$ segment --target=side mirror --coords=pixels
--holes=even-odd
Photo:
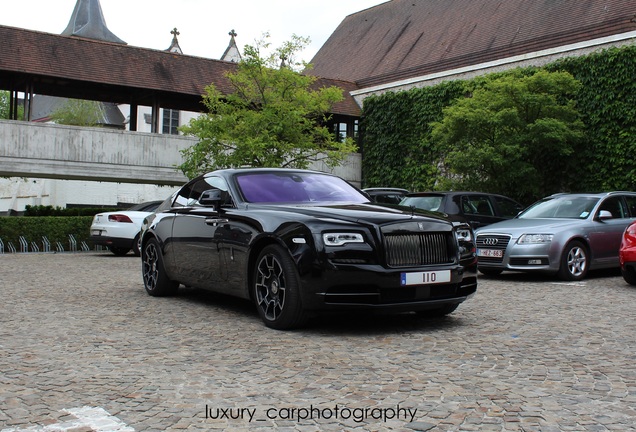
[[[220,203],[224,200],[223,195],[223,191],[216,189],[211,189],[203,192],[199,199],[199,203],[203,206],[211,206],[216,208],[220,208]]]
[[[612,219],[613,217],[612,213],[606,210],[601,210],[598,215],[598,218],[596,219],[601,220]]]

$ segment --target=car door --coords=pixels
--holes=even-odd
[[[593,259],[596,264],[601,266],[614,265],[618,265],[618,253],[623,232],[632,219],[628,209],[627,204],[623,195],[613,195],[603,199],[598,208],[594,217],[594,230],[590,236],[590,241]],[[600,219],[601,211],[606,211],[610,213],[612,217]]]
[[[172,231],[173,253],[180,281],[185,284],[201,288],[218,290],[220,283],[224,278],[223,273],[224,266],[222,264],[218,238],[215,233],[224,220],[220,215],[219,209],[201,205],[199,199],[204,191],[217,188],[214,184],[224,184],[224,180],[217,177],[207,177],[198,180],[191,185],[188,199],[184,206],[176,210]]]

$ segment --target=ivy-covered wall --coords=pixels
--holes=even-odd
[[[577,107],[586,125],[586,164],[580,167],[580,183],[577,191],[636,190],[636,78],[636,46],[609,49],[587,56],[570,58],[545,66],[548,71],[564,70],[570,73],[584,85],[578,96]],[[430,142],[430,123],[441,119],[443,108],[479,85],[480,78],[466,81],[450,81],[436,86],[368,97],[364,102],[362,122],[362,165],[363,187],[389,186],[406,188],[413,191],[434,189],[438,174],[436,164],[440,159],[439,153]],[[531,73],[536,68],[530,68],[526,73]]]

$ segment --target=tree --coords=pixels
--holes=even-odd
[[[443,120],[432,124],[432,139],[442,150],[441,165],[446,172],[443,188],[467,189],[500,192],[527,203],[535,199],[555,192],[571,190],[576,187],[579,146],[582,140],[584,125],[575,106],[574,98],[581,85],[567,72],[538,71],[531,75],[525,75],[521,72],[487,79],[467,97],[458,100],[443,111]]]
[[[50,119],[57,124],[80,126],[99,126],[104,119],[104,113],[103,108],[100,102],[94,101],[75,99],[68,99],[61,107],[57,109],[50,115]]]
[[[315,87],[316,78],[298,72],[309,65],[296,61],[296,54],[306,46],[310,39],[295,36],[268,56],[262,52],[271,46],[265,41],[269,35],[265,34],[254,46],[245,45],[243,58],[239,63],[235,72],[226,74],[233,90],[225,95],[212,84],[208,85],[203,100],[208,112],[192,120],[180,129],[184,134],[199,137],[198,143],[183,151],[184,161],[180,168],[190,179],[203,172],[216,169],[241,166],[264,167],[289,167],[306,168],[313,160],[322,160],[329,166],[337,166],[350,153],[356,151],[356,146],[350,138],[340,143],[325,125],[332,106],[343,98],[341,89],[337,87]]]
[[[10,93],[7,91],[0,91],[0,119],[10,119]],[[20,104],[17,108],[18,112],[17,118],[22,120],[24,109]]]

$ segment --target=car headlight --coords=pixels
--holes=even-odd
[[[473,240],[473,235],[471,229],[465,228],[460,228],[456,230],[456,235],[458,239],[458,240],[466,242],[472,242]]]
[[[325,245],[330,246],[341,246],[350,243],[364,243],[364,239],[361,233],[354,233],[337,232],[333,233],[323,233],[323,241]]]
[[[552,242],[553,234],[522,234],[517,241],[518,244],[534,244],[547,243]]]

